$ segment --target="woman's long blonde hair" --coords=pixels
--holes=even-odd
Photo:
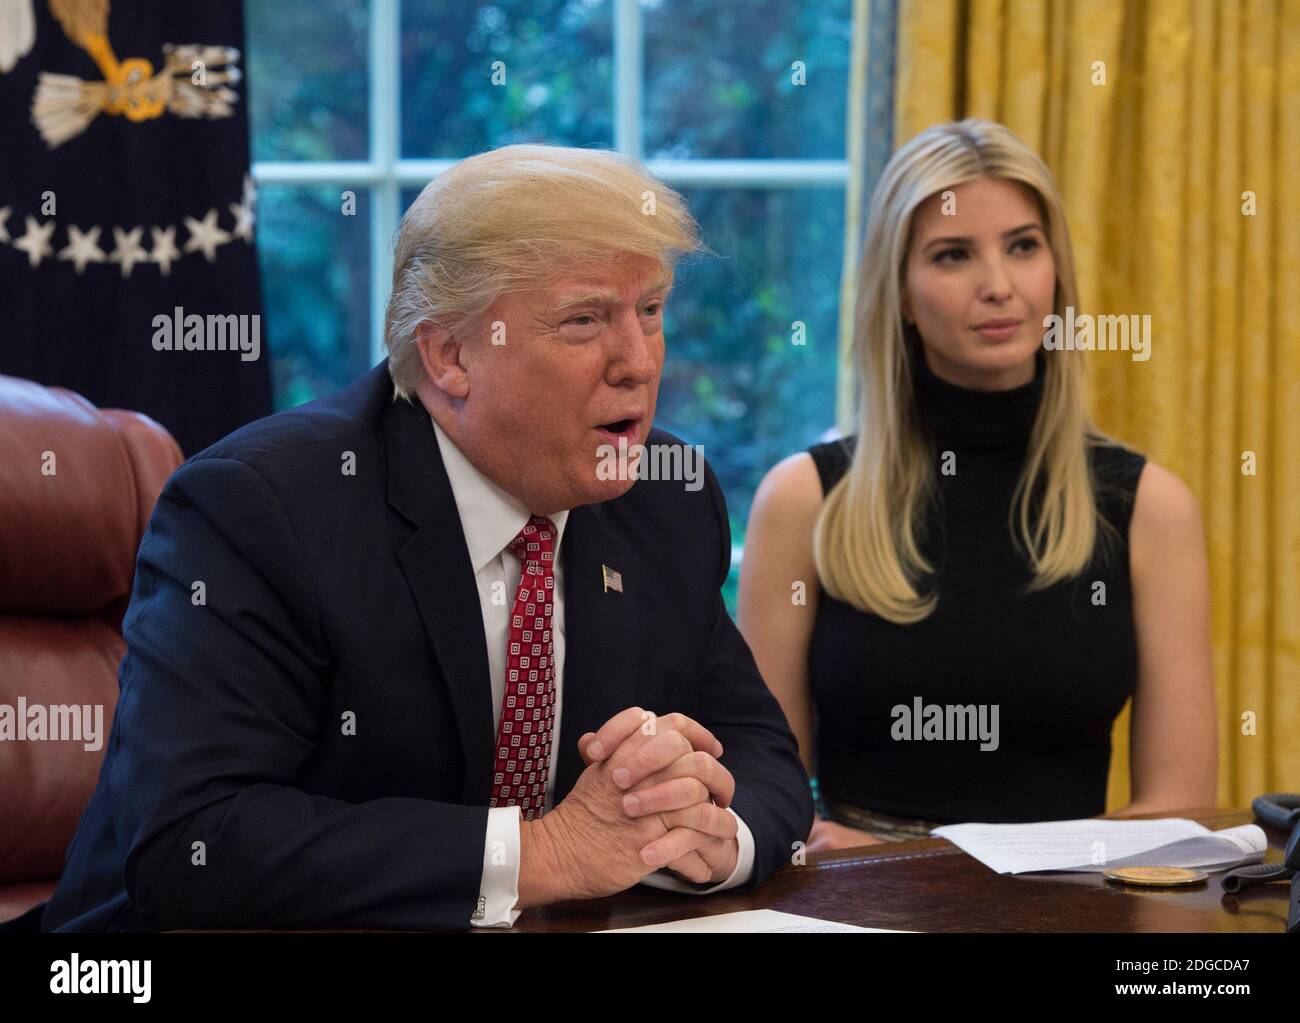
[[[814,559],[822,585],[831,596],[902,625],[922,620],[933,611],[939,595],[921,584],[934,569],[920,550],[920,529],[927,506],[934,496],[935,468],[933,445],[918,416],[901,307],[901,292],[913,212],[931,195],[981,177],[1024,183],[1038,195],[1056,271],[1054,314],[1064,317],[1066,306],[1077,306],[1073,256],[1062,201],[1049,169],[1020,139],[999,123],[970,118],[931,127],[905,144],[890,160],[873,194],[855,308],[853,347],[859,386],[859,429],[850,469],[825,498],[814,532]],[[1086,445],[1101,437],[1088,418],[1084,402],[1081,351],[1045,350],[1043,394],[1029,438],[1026,460],[1011,501],[1011,527],[1033,570],[1030,590],[1042,589],[1077,575],[1090,563],[1100,526]]]

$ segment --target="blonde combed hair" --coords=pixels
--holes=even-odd
[[[1020,182],[1037,193],[1057,274],[1053,313],[1063,317],[1067,306],[1078,306],[1072,250],[1062,200],[1048,167],[1020,139],[999,123],[970,118],[930,127],[901,147],[886,166],[872,198],[854,315],[853,351],[859,386],[858,437],[849,470],[825,498],[814,531],[814,559],[822,585],[831,596],[901,625],[927,618],[937,604],[938,593],[921,585],[934,568],[923,555],[919,536],[923,515],[935,492],[934,451],[918,416],[901,306],[901,290],[912,216],[927,197],[980,177]],[[1085,405],[1081,351],[1045,351],[1043,394],[1031,431],[1024,465],[1011,501],[1011,529],[1033,568],[1030,590],[1043,589],[1078,575],[1089,565],[1104,520],[1098,516],[1087,448],[1092,438],[1103,439],[1090,422]]]
[[[478,318],[503,294],[547,286],[562,277],[604,266],[622,253],[657,259],[671,277],[678,256],[701,249],[697,226],[679,193],[650,176],[637,161],[616,152],[538,144],[509,145],[465,159],[430,181],[404,215],[395,246],[393,283],[385,318],[385,342],[396,396],[409,400],[424,372],[415,342],[417,328],[427,320],[458,330]]]

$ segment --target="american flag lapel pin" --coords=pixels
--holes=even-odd
[[[623,588],[621,573],[613,569],[606,565],[602,564],[603,593],[613,590],[622,594]]]

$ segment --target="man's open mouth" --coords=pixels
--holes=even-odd
[[[635,426],[638,420],[629,418],[625,418],[609,423],[600,425],[598,428],[602,431],[616,435],[630,433]]]

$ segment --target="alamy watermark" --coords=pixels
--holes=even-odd
[[[1076,314],[1073,306],[1067,306],[1064,318],[1054,313],[1044,318],[1044,325],[1047,329],[1041,341],[1046,350],[1086,351],[1129,351],[1134,362],[1145,362],[1151,357],[1151,314],[1107,315]]]
[[[601,480],[616,480],[640,479],[685,481],[686,491],[697,491],[703,488],[704,458],[703,445],[643,444],[629,445],[626,437],[619,437],[617,449],[611,444],[602,444],[597,448],[598,462],[595,475]]]
[[[260,314],[185,314],[182,306],[175,306],[172,315],[158,314],[153,318],[152,325],[155,329],[151,346],[157,351],[239,351],[241,361],[256,361],[260,356]]]
[[[151,960],[82,960],[78,953],[71,953],[69,959],[56,959],[51,964],[50,992],[54,994],[130,994],[134,1003],[148,1003],[151,998]]]
[[[924,704],[922,697],[916,696],[910,707],[902,703],[891,708],[891,716],[894,720],[890,736],[896,741],[925,740],[955,741],[980,740],[980,751],[995,751],[999,745],[999,704],[951,705]]]
[[[58,705],[28,704],[26,697],[20,696],[16,706],[0,703],[0,741],[81,741],[86,751],[97,751],[102,748],[104,708],[103,704],[89,705]]]

